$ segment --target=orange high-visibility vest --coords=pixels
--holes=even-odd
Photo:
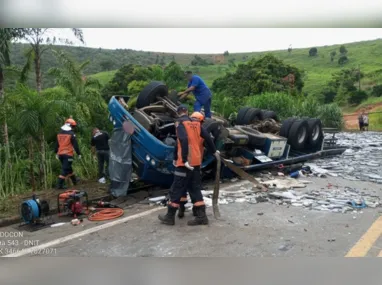
[[[179,123],[182,123],[185,128],[187,134],[188,140],[188,156],[187,160],[190,166],[200,166],[202,162],[203,154],[201,147],[203,145],[203,141],[201,137],[201,127],[200,122],[196,121],[183,121]],[[178,155],[177,153],[178,158],[176,162],[176,166],[179,167],[184,166],[182,159],[182,152],[181,145],[179,139],[177,139],[178,149]]]

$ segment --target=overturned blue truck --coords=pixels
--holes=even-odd
[[[323,128],[320,120],[313,118],[290,118],[280,122],[275,112],[248,107],[244,107],[239,110],[235,122],[230,122],[214,114],[211,119],[206,119],[203,125],[210,133],[222,156],[230,160],[237,166],[246,171],[252,171],[293,164],[328,155],[335,155],[343,153],[346,149],[336,145],[335,135],[336,130]],[[138,96],[135,109],[131,109],[127,106],[128,96],[113,96],[110,100],[108,105],[110,122],[114,125],[114,131],[121,130],[125,121],[134,126],[134,132],[129,139],[131,140],[131,166],[141,182],[165,187],[169,187],[173,180],[173,154],[176,141],[174,120],[176,119],[176,108],[180,104],[175,93],[169,92],[167,86],[163,82],[153,81],[146,86]],[[215,164],[215,157],[206,151],[201,170],[206,173],[213,171]],[[230,178],[236,175],[222,164],[220,176]],[[330,139],[326,136],[328,132],[331,134]]]

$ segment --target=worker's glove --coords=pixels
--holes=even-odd
[[[186,168],[192,171],[193,169],[194,171],[194,167],[190,166],[188,162],[186,162],[185,165]]]
[[[58,161],[59,159],[59,155],[57,153],[56,156],[55,156]]]
[[[78,159],[81,160],[81,155],[78,155]]]
[[[215,157],[218,158],[220,157],[220,152],[217,150],[214,154]]]

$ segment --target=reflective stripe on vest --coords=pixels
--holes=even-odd
[[[182,123],[185,128],[187,134],[188,140],[188,156],[187,160],[190,166],[200,166],[202,161],[201,142],[202,139],[200,135],[201,133],[201,126],[199,122],[193,121],[184,121],[180,123]],[[179,139],[177,139],[178,147],[178,158],[176,162],[176,167],[184,166],[182,159],[182,152],[181,145]]]

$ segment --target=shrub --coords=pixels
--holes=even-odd
[[[338,62],[341,66],[342,65],[348,62],[348,57],[345,55],[343,55],[339,58]]]
[[[337,105],[337,104],[333,103],[331,104],[323,105],[319,107],[319,116],[318,116],[322,121],[323,126],[327,127],[338,128],[342,129],[344,125],[343,116],[341,108]]]
[[[375,97],[381,97],[382,95],[382,85],[375,85],[372,90],[371,95]]]
[[[355,105],[359,104],[363,101],[367,99],[368,95],[365,91],[359,90],[361,91],[355,91],[351,93],[350,94],[348,99],[348,103],[351,104],[355,104]]]
[[[310,49],[309,52],[309,56],[316,56],[318,52],[317,48],[315,47],[314,47]]]

